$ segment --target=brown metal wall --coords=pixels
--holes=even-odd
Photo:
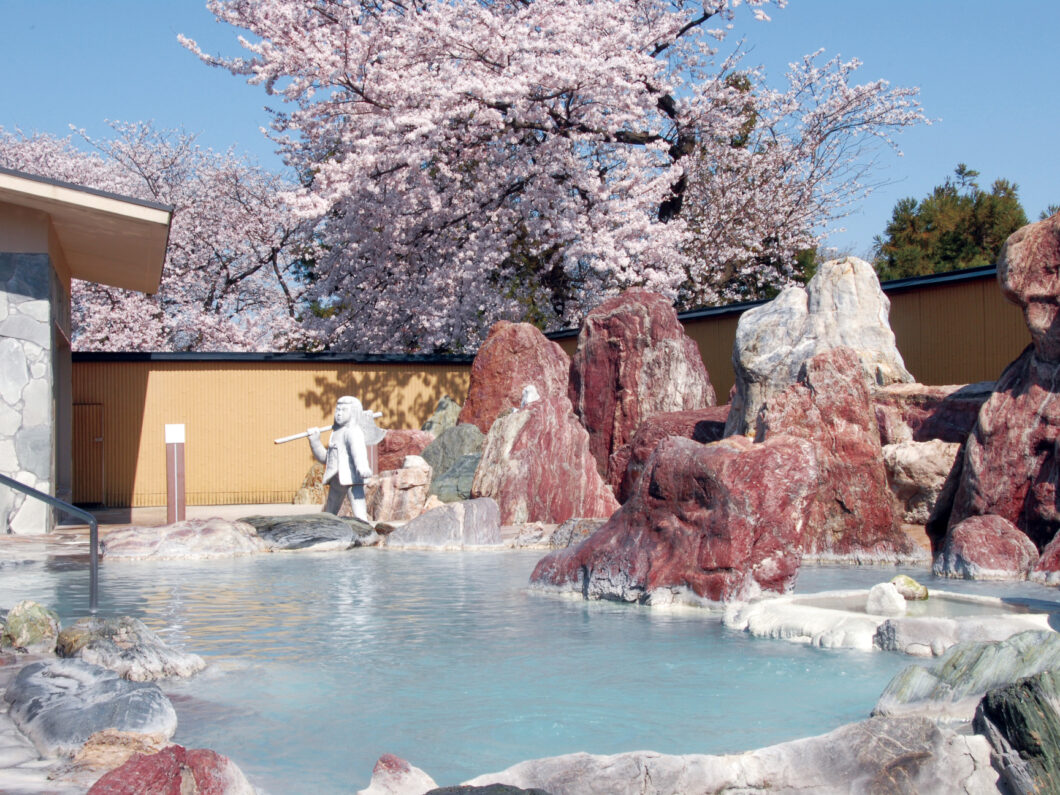
[[[313,460],[305,440],[275,446],[272,439],[330,423],[336,398],[347,393],[359,397],[367,409],[383,412],[378,425],[389,428],[419,428],[445,393],[462,403],[466,398],[470,367],[463,365],[326,364],[293,362],[74,362],[74,402],[104,405],[105,503],[110,506],[145,506],[166,504],[164,424],[181,423],[186,425],[187,501],[189,505],[290,502]]]
[[[997,379],[1005,367],[1018,356],[1031,340],[1019,306],[1004,300],[995,278],[991,277],[907,290],[888,295],[891,302],[890,323],[907,368],[921,384],[958,384]]]
[[[462,403],[466,399],[470,367],[465,365],[376,364],[322,364],[318,362],[198,362],[74,362],[74,404],[98,403],[104,406],[105,502],[111,506],[165,505],[164,424],[186,424],[187,500],[190,505],[289,502],[312,461],[307,444],[302,439],[277,447],[272,439],[329,423],[336,399],[345,393],[360,397],[366,408],[382,411],[381,428],[419,428],[445,393]],[[995,379],[1030,341],[1020,310],[1003,299],[993,276],[890,292],[892,328],[908,369],[923,384],[956,384]],[[697,342],[720,401],[726,402],[734,380],[730,357],[740,313],[724,312],[703,318],[685,320],[685,331]],[[573,354],[576,336],[557,340]]]

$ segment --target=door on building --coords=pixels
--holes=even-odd
[[[72,441],[73,455],[73,503],[79,505],[93,505],[100,506],[104,504],[104,449],[103,404],[73,404],[73,437]]]

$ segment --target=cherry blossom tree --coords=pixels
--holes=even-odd
[[[58,138],[45,134],[30,135],[0,130],[0,165],[38,175],[173,206],[173,217],[160,289],[152,296],[75,280],[72,290],[73,347],[78,350],[141,351],[176,350],[268,350],[313,344],[301,328],[298,317],[302,287],[300,269],[311,250],[307,233],[312,225],[295,218],[279,197],[292,186],[230,152],[221,154],[197,146],[193,135],[178,131],[160,132],[145,124],[114,124],[115,137],[98,141],[81,134],[90,151],[77,148],[72,137]]]
[[[289,199],[302,218],[315,219],[323,249],[311,295],[317,308],[309,324],[335,347],[379,350],[472,349],[493,320],[529,318],[545,326],[572,324],[603,296],[629,285],[643,285],[688,304],[730,300],[795,276],[795,251],[812,245],[864,190],[862,157],[867,141],[892,145],[892,132],[923,120],[912,89],[892,89],[883,81],[851,86],[855,64],[810,57],[792,67],[788,89],[772,90],[758,71],[743,66],[738,52],[723,56],[717,51],[737,18],[737,0],[209,0],[215,17],[251,34],[239,39],[245,55],[231,58],[204,52],[190,38],[182,41],[206,61],[246,77],[283,101],[271,133],[304,183]],[[765,21],[767,0],[745,0],[753,16]]]

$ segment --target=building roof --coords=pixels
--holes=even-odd
[[[0,168],[0,201],[46,213],[50,216],[73,278],[148,293],[156,292],[160,283],[173,209],[166,206],[7,169]]]

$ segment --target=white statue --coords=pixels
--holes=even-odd
[[[328,495],[323,511],[337,515],[348,493],[354,517],[368,522],[365,497],[364,483],[372,474],[367,451],[365,433],[362,427],[366,415],[359,400],[351,396],[343,396],[337,401],[331,436],[326,450],[321,441],[319,428],[308,429],[307,434],[314,457],[325,466],[323,482],[328,488]]]

